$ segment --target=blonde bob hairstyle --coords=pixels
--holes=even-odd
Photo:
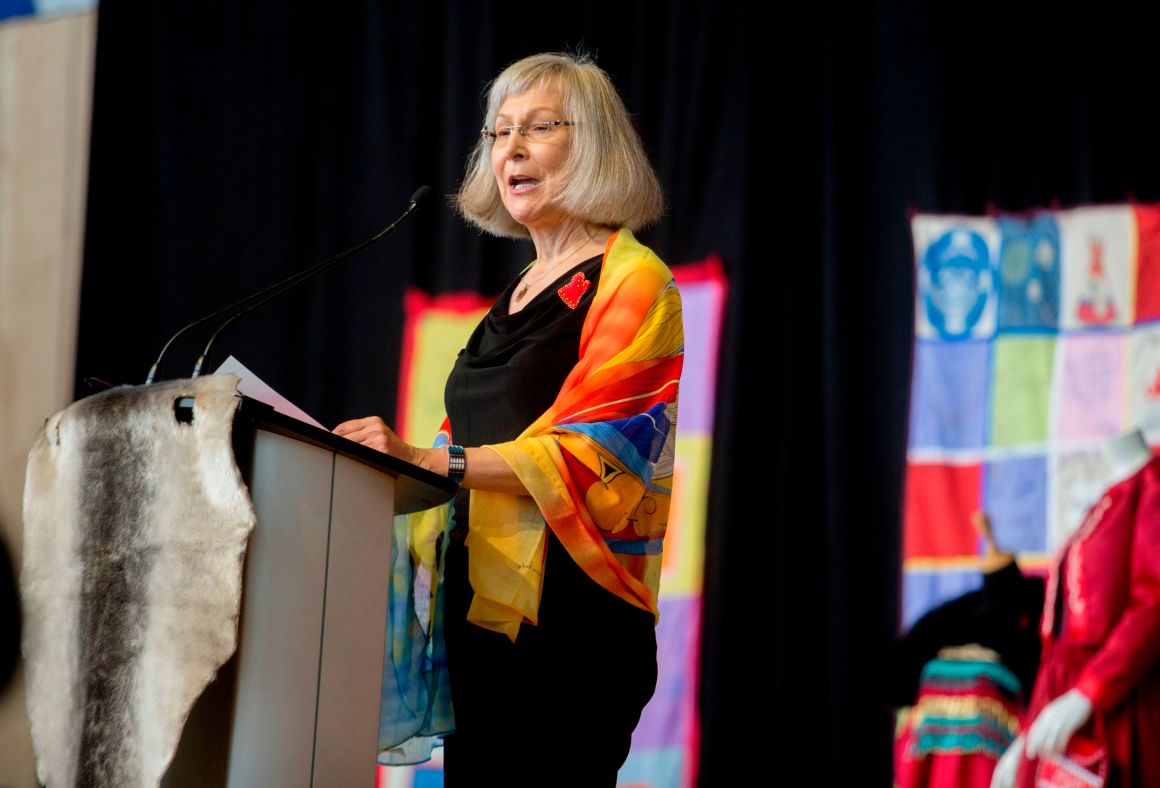
[[[596,225],[611,228],[627,227],[634,232],[655,222],[665,209],[662,189],[624,105],[606,73],[587,55],[544,53],[523,58],[504,69],[489,86],[483,125],[492,129],[503,101],[538,87],[561,91],[564,119],[578,122],[571,129],[570,152],[558,175],[564,185],[556,199],[564,212]],[[491,164],[491,142],[480,138],[468,161],[464,181],[454,199],[455,207],[469,222],[494,235],[519,238],[530,236],[526,228],[515,220],[504,207]]]

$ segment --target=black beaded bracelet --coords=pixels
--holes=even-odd
[[[448,445],[448,477],[458,484],[463,482],[466,470],[466,455],[465,450],[462,446],[454,445]]]

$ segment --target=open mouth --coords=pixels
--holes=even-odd
[[[539,185],[539,181],[526,176],[514,175],[509,178],[509,186],[518,192],[533,188]]]

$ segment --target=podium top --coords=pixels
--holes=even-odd
[[[395,457],[367,447],[335,434],[277,412],[268,404],[244,396],[235,418],[235,428],[241,426],[269,431],[331,451],[371,467],[395,478],[395,514],[408,514],[437,506],[449,500],[459,488],[455,482]]]

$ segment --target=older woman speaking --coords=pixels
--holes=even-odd
[[[587,57],[540,53],[508,66],[490,86],[483,128],[455,202],[466,220],[495,235],[532,239],[536,257],[499,297],[460,353],[445,387],[446,422],[432,449],[407,445],[377,417],[344,422],[334,432],[455,479],[462,488],[449,506],[400,522],[402,558],[396,562],[396,588],[405,600],[393,600],[394,632],[391,642],[395,678],[422,673],[422,691],[384,692],[385,707],[401,699],[406,713],[384,707],[384,746],[406,758],[414,755],[412,736],[445,734],[445,778],[452,784],[614,785],[641,711],[655,690],[657,594],[673,472],[678,384],[684,351],[680,301],[671,273],[631,232],[656,221],[663,208],[662,192],[627,112],[606,74]],[[439,677],[444,643],[454,731]],[[422,650],[411,644],[406,634],[423,638]]]

